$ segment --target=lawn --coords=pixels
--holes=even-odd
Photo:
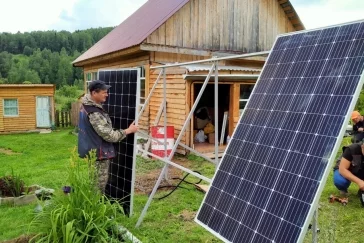
[[[133,228],[147,199],[147,195],[141,191],[140,188],[150,191],[155,182],[154,178],[158,175],[158,171],[161,167],[161,163],[154,161],[138,159],[137,167],[137,183],[136,188],[140,190],[136,194],[134,205],[134,215],[130,218],[125,218],[124,226],[128,228],[137,238],[144,242],[221,242],[193,221],[195,214],[198,209],[203,198],[204,194],[191,185],[183,184],[184,189],[178,189],[167,198],[153,201],[140,228]],[[77,137],[71,134],[69,130],[62,130],[48,134],[34,134],[0,135],[0,159],[1,163],[0,176],[10,173],[12,169],[23,178],[27,185],[36,184],[56,189],[60,189],[65,183],[66,179],[65,169],[72,151],[76,145]],[[328,203],[329,194],[337,192],[332,183],[332,172],[320,201],[319,216],[319,242],[364,242],[363,237],[364,230],[360,222],[364,215],[364,211],[360,204],[359,200],[356,196],[357,186],[353,185],[350,190],[349,204],[345,207],[337,203]],[[0,206],[0,242],[6,240],[15,238],[20,235],[27,233],[27,227],[33,218],[35,205],[15,207]],[[194,156],[190,156],[189,160],[181,158],[193,169],[198,171],[207,176],[213,176],[214,166]],[[184,174],[171,169],[172,175],[180,177]],[[138,180],[149,176],[149,183],[138,181]],[[164,196],[169,191],[161,191],[155,197]],[[194,182],[199,180],[191,176],[186,180]],[[4,153],[4,149],[10,149],[14,154]],[[310,242],[310,231],[306,238],[305,242]],[[342,142],[347,144],[347,139]]]

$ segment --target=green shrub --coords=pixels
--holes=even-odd
[[[25,191],[25,185],[23,181],[20,176],[15,174],[13,168],[12,171],[11,175],[8,175],[0,178],[0,196],[8,197],[10,196],[14,197],[18,197],[22,195]]]
[[[95,156],[87,160],[78,158],[77,154],[74,152],[71,158],[68,170],[68,184],[71,189],[69,194],[62,192],[57,194],[43,210],[37,215],[31,224],[36,232],[40,232],[32,240],[32,242],[62,242],[66,243],[83,242],[119,242],[118,222],[119,224],[123,217],[120,213],[122,209],[118,203],[112,203],[102,195],[97,188],[96,174],[97,175],[94,163]]]
[[[71,109],[71,105],[72,103],[77,101],[79,96],[83,94],[84,91],[75,86],[64,85],[59,89],[56,91],[55,96],[56,110],[63,111],[69,110]]]

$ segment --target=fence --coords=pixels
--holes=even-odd
[[[78,102],[74,102],[76,103],[72,103],[71,110],[69,111],[56,111],[55,118],[55,123],[56,127],[64,127],[77,126],[78,124],[79,115],[80,107],[80,103]]]
[[[71,120],[70,111],[56,111],[55,118],[55,123],[56,127],[67,127],[71,126]]]
[[[75,102],[71,104],[71,122],[72,126],[78,126],[79,115],[81,104],[80,102]]]

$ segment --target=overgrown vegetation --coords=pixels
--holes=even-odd
[[[45,206],[42,212],[37,215],[32,223],[35,232],[39,232],[34,239],[37,242],[62,242],[66,243],[85,242],[118,242],[123,239],[117,225],[122,221],[122,217],[120,213],[122,210],[118,203],[112,203],[101,194],[97,188],[97,172],[94,164],[96,159],[95,155],[88,159],[84,160],[79,158],[76,152],[73,151],[68,168],[68,185],[69,190],[64,193],[59,192],[50,203]]]
[[[77,101],[80,96],[84,93],[83,86],[83,82],[80,82],[76,84],[78,85],[69,86],[71,85],[66,85],[61,87],[60,89],[56,90],[55,96],[56,110],[62,111],[71,109],[71,105],[72,103]]]
[[[14,170],[12,168],[12,171],[10,175],[6,175],[0,178],[0,196],[3,197],[18,197],[22,195],[25,191],[25,186],[24,182],[18,174],[15,174]]]

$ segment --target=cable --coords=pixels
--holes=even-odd
[[[187,189],[187,190],[189,189],[181,186],[180,185],[183,181],[184,183],[193,185],[198,184],[202,182],[202,179],[199,179],[199,181],[195,183],[190,182],[186,181],[186,178],[191,174],[187,173],[182,179],[180,178],[172,178],[172,180],[180,180],[180,181],[177,185],[161,186],[156,189],[158,190],[164,188],[173,188],[173,190],[167,194],[159,198],[154,198],[160,200],[165,198],[169,196],[178,188]],[[195,172],[201,175],[201,173],[197,171],[192,171]],[[149,194],[150,196],[150,193]]]

